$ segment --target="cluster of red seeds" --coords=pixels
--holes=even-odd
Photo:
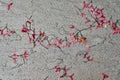
[[[120,34],[120,28],[118,28],[117,23],[119,20],[115,20],[117,21],[115,22],[112,21],[112,15],[109,20],[108,18],[107,20],[107,18],[104,13],[104,8],[98,8],[92,4],[92,0],[90,3],[88,3],[84,1],[83,2],[83,8],[79,11],[81,12],[80,16],[83,18],[85,18],[85,24],[89,24],[89,27],[92,31],[92,27],[100,28],[105,27],[109,27],[113,30],[113,34]],[[88,12],[91,16],[93,19],[92,20],[88,17],[87,16],[85,10],[88,11]]]
[[[74,74],[75,73],[68,75],[68,71],[71,69],[69,68],[64,67],[62,68],[58,66],[55,66],[55,72],[59,74],[62,70],[63,72],[63,74],[59,76],[61,77],[59,78],[69,77],[71,79],[69,80],[73,80]]]
[[[87,38],[83,37],[84,36],[78,37],[78,36],[80,32],[81,31],[70,33],[69,37],[65,37],[64,39],[60,38],[54,38],[54,39],[50,41],[49,38],[50,37],[46,35],[45,32],[41,31],[41,30],[38,32],[36,32],[35,28],[32,28],[32,24],[31,26],[32,22],[30,19],[26,21],[25,24],[22,25],[22,27],[21,32],[27,34],[28,36],[29,42],[32,43],[33,43],[34,47],[38,44],[37,43],[44,47],[44,48],[48,49],[50,47],[58,47],[60,49],[65,47],[69,47],[73,44],[78,43],[86,43],[87,42]],[[45,45],[44,43],[46,40],[47,44]],[[70,28],[71,30],[71,25]],[[69,38],[69,42],[68,40]]]
[[[98,8],[92,4],[92,1],[92,0],[91,1],[90,3],[88,3],[84,1],[83,2],[83,9],[82,9],[79,11],[81,12],[80,16],[83,18],[85,18],[86,22],[85,20],[85,24],[89,24],[89,27],[91,31],[93,27],[100,28],[105,27],[103,26],[108,27],[109,27],[113,30],[113,34],[120,34],[120,30],[117,25],[118,20],[115,21],[117,22],[114,22],[110,19],[112,19],[112,15],[111,17],[108,21],[104,13],[104,8]],[[89,61],[93,61],[93,58],[90,56],[89,55],[90,47],[89,47],[84,55],[84,59],[85,58]],[[93,21],[89,19],[84,11],[81,11],[81,10],[85,10],[84,9],[87,9],[89,14],[90,14],[94,21]],[[100,74],[102,75],[103,79],[104,80],[110,77],[106,74],[104,73]]]
[[[27,20],[25,23],[25,24],[22,25],[22,27],[21,32],[27,34],[28,35],[29,43],[33,43],[34,47],[35,47],[37,42],[41,45],[47,49],[47,47],[43,45],[43,41],[45,41],[45,40],[49,42],[48,40],[48,36],[44,33],[46,32],[39,31],[37,34],[34,27],[33,29],[32,26],[31,28],[32,22],[31,20]]]
[[[16,34],[16,31],[14,30],[9,29],[7,26],[7,23],[6,26],[4,28],[0,29],[0,35],[5,36],[9,36],[9,38],[12,34]]]
[[[18,55],[15,50],[12,54],[13,55],[8,56],[13,59],[14,63],[16,63],[18,58],[21,57],[22,57],[24,62],[28,60],[29,55],[27,50],[25,50],[23,54]]]

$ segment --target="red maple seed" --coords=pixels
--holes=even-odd
[[[87,50],[84,55],[84,58],[86,58],[90,51],[90,47],[87,47]]]
[[[59,77],[62,78],[66,76],[67,75],[67,71],[66,68],[63,68],[64,74]]]
[[[107,74],[103,73],[102,74],[103,80],[109,78],[109,76]]]
[[[88,53],[87,51],[84,55],[84,58],[86,58],[88,54]]]
[[[79,40],[75,38],[74,33],[70,33],[71,44],[72,43],[77,43],[78,41]]]
[[[14,51],[13,56],[14,63],[16,63],[17,60],[19,56],[18,56],[16,52],[15,53]]]
[[[15,30],[11,30],[10,33],[12,33],[12,34],[17,32]]]
[[[88,56],[87,59],[89,61],[93,61],[93,58],[90,56]]]
[[[71,42],[67,42],[64,47],[70,47],[72,43]]]
[[[22,25],[22,29],[21,32],[25,33],[29,33],[30,30],[29,29],[24,26],[26,25]]]
[[[10,9],[13,4],[12,2],[8,4],[8,10],[10,10]]]
[[[82,19],[86,14],[85,13],[81,13],[80,17],[81,15]]]
[[[0,29],[0,34],[3,35],[3,31],[4,30]]]
[[[61,47],[62,45],[62,39],[56,39],[54,43],[55,45]]]
[[[38,34],[32,34],[33,39],[35,39],[36,36],[38,36]]]
[[[40,36],[44,37],[45,36],[45,32],[40,32]]]
[[[3,35],[10,36],[11,36],[11,33],[9,32],[4,32]]]
[[[17,59],[15,58],[13,58],[14,63],[18,62],[17,61]]]
[[[99,9],[102,14],[104,9],[105,8],[100,8],[102,9]]]
[[[34,40],[33,44],[34,48],[36,46],[36,42]]]
[[[120,34],[120,29],[115,29],[114,31],[113,29],[113,34]]]
[[[95,11],[95,8],[92,4],[90,7],[91,14],[92,13],[96,12]]]
[[[60,73],[60,67],[59,66],[55,66],[55,68],[56,70],[54,71]]]
[[[92,5],[90,5],[89,8],[92,13],[95,11],[95,7]]]
[[[43,44],[43,40],[38,40],[38,41],[40,44],[41,46]]]
[[[90,26],[90,30],[92,30],[93,26],[91,24]]]
[[[111,25],[111,23],[109,19],[107,22],[106,20],[106,24]]]
[[[105,20],[105,18],[106,18],[104,14],[103,13],[100,17],[101,20]]]
[[[99,28],[101,28],[101,24],[99,22],[96,26],[97,30]]]
[[[74,25],[69,25],[71,26],[68,28],[73,29],[76,27]]]
[[[27,51],[25,50],[23,55],[24,59],[28,60],[29,55]]]
[[[70,80],[73,80],[74,74],[74,73],[69,76],[70,78]]]
[[[112,22],[111,25],[111,27],[114,31],[116,28],[116,23]]]
[[[85,25],[86,24],[90,22],[90,21],[91,20],[86,17]]]
[[[83,2],[83,8],[88,8],[89,6],[89,4],[84,1]]]
[[[104,20],[101,20],[99,23],[99,28],[103,27],[104,23],[105,24]]]

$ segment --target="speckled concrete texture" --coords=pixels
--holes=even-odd
[[[28,38],[26,34],[21,32],[22,25],[32,16],[31,18],[32,22],[31,26],[36,29],[36,32],[40,31],[38,30],[44,31],[46,35],[48,35],[49,39],[55,38],[60,38],[64,39],[65,37],[69,37],[69,33],[76,31],[69,28],[70,25],[74,25],[77,29],[81,29],[88,28],[90,24],[85,24],[85,19],[80,17],[80,13],[81,13],[79,9],[82,9],[83,5],[83,1],[90,2],[90,0],[0,0],[0,29],[2,29],[7,25],[9,29],[17,31],[16,32],[16,33],[10,36],[6,36],[0,35],[0,80],[71,80],[68,75],[75,73],[74,74],[73,80],[120,80],[120,34],[112,34],[112,29],[108,27],[106,28],[100,28],[98,29],[94,28],[91,30],[87,29],[82,31],[82,35],[87,38],[87,42],[85,43],[79,43],[73,44],[69,47],[60,48],[56,47],[51,47],[47,49],[42,46],[38,45],[35,46],[37,47],[33,47],[33,44],[30,44]],[[112,15],[112,21],[116,21],[116,20],[120,19],[120,0],[92,0],[92,4],[97,7],[100,8],[104,8],[104,13],[107,19],[109,19]],[[14,63],[12,58],[10,58],[10,55],[15,52],[19,55],[23,54],[25,50],[27,50],[29,55],[27,60],[24,61],[22,57],[18,58],[16,63]],[[69,69],[66,77],[60,78],[60,76],[64,72],[58,73],[55,72],[55,66],[64,67],[71,69],[70,70]],[[83,57],[86,51],[86,46],[89,46],[87,45],[91,46],[89,54],[93,59],[93,61],[88,61],[84,58]],[[106,73],[109,77],[105,79],[103,79],[102,73]],[[8,10],[8,4],[12,2],[13,3],[10,7],[10,10]],[[90,15],[91,14],[87,13],[85,14],[91,19]],[[120,27],[120,23],[118,20],[118,24],[117,25],[119,29]]]

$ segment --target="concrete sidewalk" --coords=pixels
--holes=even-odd
[[[110,26],[106,25],[102,27],[97,29],[94,26],[91,31],[89,28],[91,24],[94,20],[91,16],[87,9],[79,10],[83,8],[83,0],[11,0],[13,1],[7,0],[0,0],[0,30],[4,29],[3,34],[0,34],[0,80],[120,80],[120,34],[113,34],[113,31]],[[81,29],[79,30],[86,29],[81,32],[82,36],[87,38],[87,42],[83,43],[79,43],[73,44],[69,47],[60,48],[58,47],[51,47],[47,49],[37,43],[34,48],[32,43],[30,43],[28,37],[27,32],[21,32],[22,27],[26,24],[30,27],[36,30],[36,33],[39,33],[39,30],[43,31],[49,37],[48,39],[52,42],[58,38],[63,39],[68,38],[68,41],[70,41],[70,33],[76,31],[76,29]],[[93,0],[91,4],[100,9],[104,7],[104,14],[106,18],[112,22],[116,22],[118,19],[117,28],[120,28],[120,8],[119,3],[120,5],[120,0]],[[60,67],[60,73],[57,73],[55,66]],[[89,54],[85,54],[89,45],[90,48]],[[85,13],[85,17],[81,18],[81,12]],[[86,17],[92,20],[85,23]],[[102,73],[106,74],[107,78],[103,79],[104,75]],[[85,0],[86,4],[90,2],[90,0]],[[69,69],[66,74],[64,74],[66,69]],[[78,37],[81,38],[80,32]],[[43,44],[47,45],[47,41]],[[69,76],[73,74],[73,78]],[[14,32],[6,33],[10,31]],[[14,57],[16,58],[16,63],[15,61]],[[88,60],[92,58],[94,60]],[[26,54],[22,54],[26,52],[27,50]],[[112,19],[109,18],[112,16]],[[96,26],[97,22],[94,25]],[[29,33],[32,34],[32,31]],[[63,75],[63,77],[59,77]],[[15,34],[14,31],[12,31],[15,30]]]

